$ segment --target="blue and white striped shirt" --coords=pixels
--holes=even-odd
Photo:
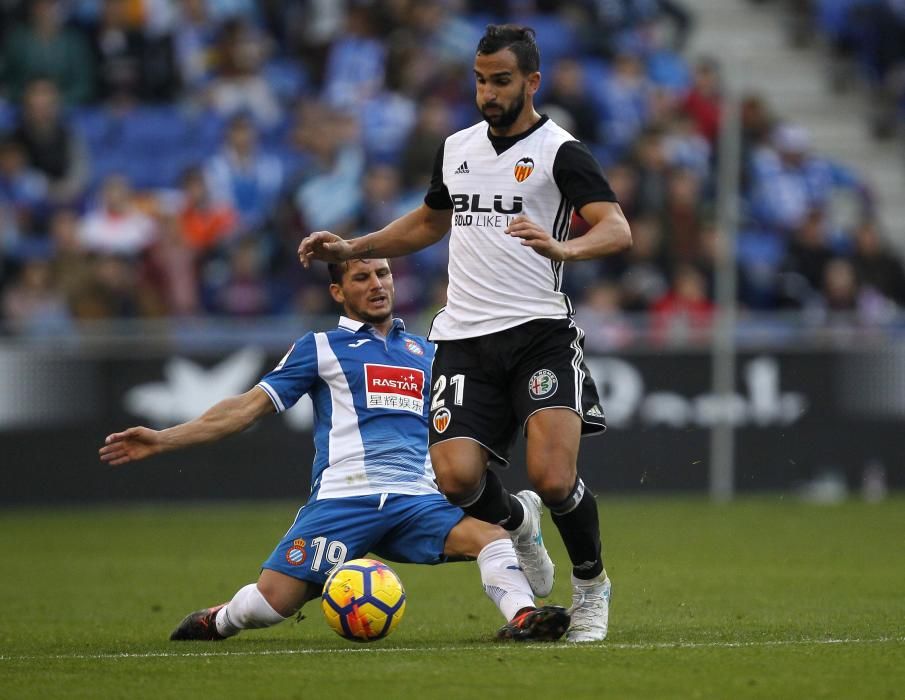
[[[307,334],[296,341],[282,361],[256,385],[266,392],[279,413],[290,408],[306,393],[310,395],[314,408],[315,456],[312,477],[312,496],[315,500],[382,493],[421,494],[437,492],[428,451],[428,406],[433,345],[422,337],[407,333],[401,320],[395,319],[387,337],[383,337],[369,325],[343,316],[335,330]]]

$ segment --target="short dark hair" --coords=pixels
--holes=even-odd
[[[361,260],[366,260],[366,258],[352,258],[354,259],[347,260],[337,263],[328,263],[327,266],[330,279],[333,284],[341,285],[342,283],[344,274],[349,268],[349,263],[356,259]],[[389,267],[389,260],[386,261]]]
[[[504,49],[509,49],[516,56],[519,69],[524,75],[538,71],[540,67],[540,57],[535,38],[535,31],[530,27],[511,24],[496,25],[492,24],[486,26],[485,32],[478,44],[476,54],[492,54]]]
[[[330,279],[333,284],[341,285],[344,274],[348,267],[348,261],[344,261],[339,263],[328,263],[327,266]]]

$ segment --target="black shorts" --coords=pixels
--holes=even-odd
[[[530,416],[540,410],[553,407],[566,407],[582,416],[582,435],[604,432],[606,426],[596,387],[583,360],[583,332],[569,319],[539,319],[502,331],[469,339],[438,341],[433,364],[430,415],[430,446],[453,438],[471,438],[487,448],[495,461],[506,464],[520,425],[524,429]]]

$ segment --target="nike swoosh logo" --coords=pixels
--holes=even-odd
[[[352,343],[348,344],[348,347],[355,348],[359,347],[365,343],[370,342],[370,339],[362,339]]]

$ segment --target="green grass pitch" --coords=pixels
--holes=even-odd
[[[0,510],[0,698],[317,698],[321,697],[412,698],[591,698],[905,698],[905,500],[900,496],[878,504],[808,505],[774,495],[718,507],[694,498],[600,499],[608,568],[614,587],[609,640],[592,646],[500,644],[491,638],[503,620],[481,591],[477,567],[471,562],[435,567],[394,566],[407,586],[409,608],[393,636],[368,646],[345,642],[327,628],[317,603],[308,604],[305,620],[243,634],[222,644],[168,642],[166,637],[186,612],[227,600],[236,589],[256,578],[257,568],[294,517],[296,504],[269,503],[56,510]],[[568,604],[568,568],[558,535],[548,519],[545,533],[560,574],[550,602]]]

